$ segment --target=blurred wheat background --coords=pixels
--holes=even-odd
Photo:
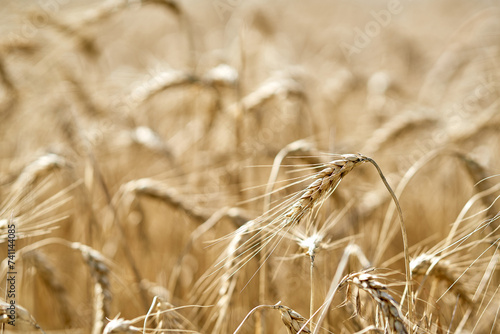
[[[499,215],[500,175],[500,7],[496,1],[326,1],[144,0],[78,1],[68,0],[0,1],[0,200],[1,308],[2,332],[65,333],[500,333]],[[8,325],[8,225],[16,225],[16,327]],[[386,187],[374,164],[378,165],[391,188]]]

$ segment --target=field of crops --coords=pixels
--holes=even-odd
[[[86,1],[68,0],[4,0],[0,7],[0,307],[1,333],[201,333],[205,334],[394,333],[500,333],[500,3],[493,1],[431,0],[344,1],[130,0]]]

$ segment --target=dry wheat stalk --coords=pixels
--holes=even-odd
[[[451,289],[468,303],[473,306],[473,302],[469,292],[468,292],[460,281],[458,275],[453,273],[453,266],[451,262],[447,260],[445,260],[440,256],[424,253],[413,259],[410,263],[412,274],[417,276],[431,276],[436,278],[439,280],[446,282]]]
[[[402,334],[408,334],[405,324],[405,320],[401,313],[399,305],[388,292],[387,286],[377,280],[376,276],[365,271],[361,272],[353,273],[344,277],[340,284],[341,287],[351,285],[368,293],[375,301],[380,308],[384,317],[386,320],[386,324],[392,333]],[[348,295],[351,293],[348,289]]]

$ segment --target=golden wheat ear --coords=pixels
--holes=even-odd
[[[405,324],[407,321],[403,316],[400,310],[400,306],[388,292],[389,291],[387,286],[379,281],[376,276],[366,271],[362,272],[347,275],[340,283],[340,287],[351,285],[368,293],[377,304],[386,322],[379,325],[379,329],[383,330],[386,326],[390,329],[392,333],[403,334],[407,334],[408,332]]]

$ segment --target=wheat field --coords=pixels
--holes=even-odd
[[[53,0],[2,1],[0,8],[0,171],[1,333],[256,333],[336,333],[500,333],[500,154],[500,5],[494,1],[366,1],[109,0],[105,1]]]

